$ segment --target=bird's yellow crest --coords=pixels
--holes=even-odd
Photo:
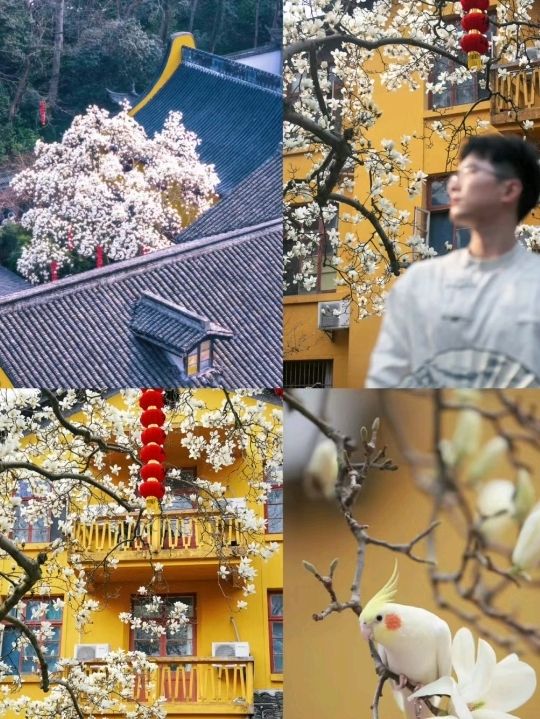
[[[396,561],[394,565],[394,568],[391,576],[384,586],[366,603],[360,617],[362,619],[369,622],[378,612],[382,606],[393,601],[397,592],[397,586],[399,575]]]

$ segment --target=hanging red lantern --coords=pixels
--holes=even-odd
[[[165,493],[165,487],[161,482],[149,480],[145,480],[139,484],[139,494],[146,499],[155,498],[159,500],[162,499]]]
[[[166,418],[162,408],[164,404],[164,393],[162,389],[156,388],[142,389],[139,404],[142,410],[141,417],[141,423],[145,428],[141,434],[142,447],[140,451],[140,457],[143,464],[140,470],[140,475],[143,480],[139,485],[139,494],[146,499],[146,508],[149,513],[159,513],[159,502],[163,497],[165,493],[164,481],[165,477],[165,468],[162,462],[166,459],[163,447],[166,438],[166,434],[162,427]]]
[[[165,459],[165,454],[163,448],[158,444],[154,443],[150,443],[142,447],[139,454],[140,458],[143,463],[146,463],[152,460],[159,463],[163,462]]]
[[[159,463],[155,462],[152,462],[145,464],[141,467],[140,472],[141,477],[146,480],[153,478],[161,482],[164,481],[165,475],[165,470],[163,465]]]
[[[102,267],[104,263],[103,256],[103,247],[99,244],[96,248],[96,265],[97,269]]]
[[[481,56],[487,54],[489,47],[489,42],[486,34],[489,28],[489,18],[486,12],[489,7],[489,0],[461,0],[461,4],[464,11],[466,13],[462,19],[461,24],[466,33],[460,40],[460,45],[462,49],[467,55],[467,64],[469,69],[482,70],[482,60]]]
[[[165,420],[165,414],[161,409],[157,408],[151,408],[143,411],[141,415],[141,423],[144,427],[148,427],[151,425],[157,425],[159,426],[163,424]]]
[[[160,445],[164,444],[166,437],[166,432],[161,427],[155,426],[150,426],[144,430],[141,435],[141,440],[142,444],[146,444],[155,443]]]
[[[50,271],[51,281],[54,281],[53,282],[58,280],[58,262],[54,260],[50,262]]]
[[[47,122],[47,117],[46,104],[45,100],[40,100],[39,103],[39,117],[41,126],[45,126]]]
[[[163,392],[158,389],[147,389],[143,391],[143,392],[139,401],[139,404],[142,409],[145,410],[151,407],[162,408],[164,405],[164,401]]]
[[[464,12],[469,12],[472,10],[477,10],[485,12],[489,9],[489,0],[461,0],[461,4]]]

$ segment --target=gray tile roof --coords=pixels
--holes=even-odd
[[[4,267],[0,266],[0,297],[5,296],[20,291],[25,288],[29,288],[31,285],[18,275]]]
[[[277,270],[281,265],[282,226],[281,219],[261,225],[173,246],[164,250],[27,290],[0,299],[0,365],[15,386],[108,387],[143,386],[281,386],[281,281]],[[205,317],[223,328],[232,328],[234,337],[215,342],[214,369],[195,379],[182,377],[182,373],[155,344],[141,339],[130,326],[137,303],[150,293]]]
[[[160,90],[135,116],[150,136],[161,129],[170,110],[182,111],[185,126],[196,133],[201,140],[199,151],[203,162],[214,164],[220,180],[218,191],[223,197],[277,151],[282,139],[282,110],[281,77],[214,55],[190,48],[184,48],[182,62],[176,72]]]
[[[183,242],[262,223],[278,218],[282,215],[282,155],[279,151],[239,184],[231,195],[221,200],[179,235],[175,241]]]

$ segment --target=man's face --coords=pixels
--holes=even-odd
[[[471,154],[462,160],[456,173],[449,178],[448,189],[450,200],[450,218],[458,227],[474,227],[485,222],[491,223],[502,211],[510,209],[515,213],[515,202],[520,193],[516,194],[516,184],[521,182],[516,179],[502,179],[497,173],[493,165],[487,160]],[[514,192],[508,195],[510,181],[514,186]]]

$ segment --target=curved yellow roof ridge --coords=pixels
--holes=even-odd
[[[2,368],[0,366],[0,389],[4,389],[11,388],[14,386],[8,376]]]
[[[145,96],[137,105],[130,110],[129,115],[134,116],[150,101],[169,80],[181,64],[182,58],[182,51],[184,47],[195,48],[195,41],[193,35],[188,32],[179,32],[172,35],[170,40],[168,56],[164,64],[160,75],[149,92]]]

